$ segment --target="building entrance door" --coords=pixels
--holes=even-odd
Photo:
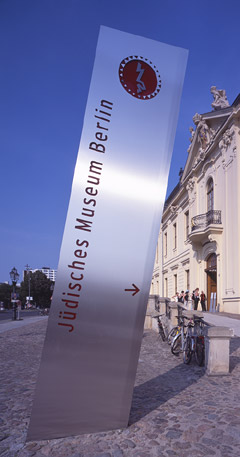
[[[217,294],[217,262],[216,254],[211,254],[209,258],[207,260],[207,267],[205,271],[207,275],[207,310],[209,310],[210,306],[211,295],[212,293]],[[216,299],[215,303],[217,304],[217,296],[216,294]]]

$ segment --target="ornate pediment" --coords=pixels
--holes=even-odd
[[[188,150],[188,157],[181,180],[182,183],[187,177],[191,176],[192,172],[196,173],[199,167],[203,168],[207,162],[212,159],[212,150],[210,158],[209,151],[211,150],[214,143],[219,136],[219,132],[231,113],[231,110],[225,110],[230,106],[226,96],[226,92],[223,90],[218,90],[215,85],[211,87],[211,92],[214,98],[212,105],[213,111],[206,113],[202,115],[197,112],[193,117],[195,128],[192,125],[189,129],[191,135],[189,139],[190,143]],[[219,147],[224,148],[229,140],[226,136]],[[215,145],[219,145],[219,138]]]

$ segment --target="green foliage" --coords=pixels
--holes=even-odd
[[[45,274],[40,271],[33,272],[29,272],[30,278],[30,294],[33,298],[33,302],[38,306],[43,307],[49,307],[51,303],[52,289],[51,291],[52,282],[47,278]],[[20,298],[22,303],[26,303],[26,297],[29,296],[29,276],[26,274],[24,279],[21,284]]]
[[[6,309],[10,307],[11,297],[12,288],[11,285],[3,283],[1,283],[0,286],[0,302],[3,302]]]

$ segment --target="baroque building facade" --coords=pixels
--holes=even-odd
[[[180,180],[165,202],[158,242],[157,250],[150,293],[171,298],[178,292],[189,290],[190,294],[197,287],[207,295],[207,302],[208,308],[214,303],[217,309],[224,312],[240,314],[240,151],[240,93],[230,107],[224,90],[218,90],[213,85],[211,92],[214,98],[212,105],[213,110],[201,115],[197,113],[192,119],[196,128],[190,127],[191,138],[185,168],[180,173]]]

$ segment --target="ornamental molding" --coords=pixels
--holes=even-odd
[[[201,176],[204,176],[206,173],[208,168],[212,167],[214,172],[215,170],[215,168],[213,166],[215,162],[216,158],[217,157],[212,157],[211,159],[207,161],[203,164]]]
[[[232,153],[227,160],[225,157],[223,157],[222,162],[223,169],[226,170],[229,166],[234,160],[236,157],[237,148],[235,146],[232,151]]]
[[[221,152],[225,152],[230,146],[232,142],[234,135],[234,130],[233,128],[229,128],[223,133],[222,138],[219,143],[219,147],[221,151]]]
[[[189,193],[193,191],[195,186],[196,179],[194,178],[190,178],[188,181],[187,186],[186,184],[186,188]]]
[[[217,245],[216,241],[210,241],[209,239],[209,243],[205,245],[202,252],[202,256],[205,262],[206,262],[209,256],[210,255],[214,253],[217,254]]]
[[[190,264],[190,259],[188,259],[190,258],[186,259],[182,261],[181,262],[182,266],[184,266],[188,264]]]
[[[189,206],[191,206],[194,202],[196,198],[197,193],[196,190],[196,178],[190,178],[187,183],[186,188],[186,189],[188,193]]]
[[[236,142],[236,138],[235,133],[233,125],[232,127],[226,130],[223,134],[221,139],[219,143],[219,148],[222,154],[222,166],[225,171],[233,161],[235,159],[237,152]]]
[[[180,206],[176,205],[177,206],[171,205],[169,208],[172,215],[176,215],[179,208],[179,207]]]
[[[226,295],[230,294],[232,294],[230,295],[235,294],[235,290],[232,288],[227,288],[229,289],[225,289],[225,293]]]

